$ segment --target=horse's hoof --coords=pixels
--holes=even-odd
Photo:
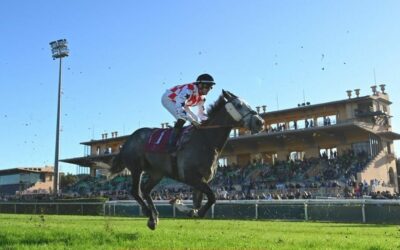
[[[152,220],[149,219],[147,225],[149,228],[149,229],[154,230],[156,229],[157,223],[156,221]]]
[[[198,210],[196,209],[192,209],[188,214],[188,216],[194,218],[199,217],[198,212]]]

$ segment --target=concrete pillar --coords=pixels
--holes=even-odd
[[[96,168],[90,168],[90,176],[92,177],[96,177]]]

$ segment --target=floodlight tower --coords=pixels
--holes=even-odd
[[[54,171],[54,175],[53,190],[54,194],[59,194],[59,165],[58,167],[59,159],[59,143],[60,125],[60,121],[61,99],[61,86],[62,64],[62,58],[68,56],[69,52],[67,45],[67,39],[61,39],[59,40],[50,42],[53,60],[59,59],[59,71],[58,94],[57,112],[56,133],[55,154]]]

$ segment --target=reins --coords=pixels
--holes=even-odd
[[[201,125],[196,127],[197,129],[201,129],[218,128],[232,128],[235,126],[229,125],[203,125],[199,124]],[[257,114],[256,113],[255,111],[249,111],[247,114],[243,115],[242,116],[240,121],[243,123],[243,119],[249,115],[253,114]],[[229,101],[227,102],[229,102],[233,101],[231,100]],[[236,99],[238,98],[233,98]]]
[[[218,128],[232,128],[235,126],[229,125],[230,126],[226,125],[201,125],[196,127],[195,125],[195,128],[200,129]]]

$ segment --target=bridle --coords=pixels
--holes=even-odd
[[[237,97],[232,99],[225,104],[225,108],[229,114],[235,121],[240,123],[243,127],[244,123],[244,119],[249,115],[255,115],[258,113],[255,111],[250,109],[247,113],[243,115],[239,113],[232,103],[234,100],[238,99]],[[236,126],[230,125],[201,125],[196,128],[200,129],[217,128],[232,128]],[[252,124],[250,121],[250,128],[248,129],[252,130]]]

